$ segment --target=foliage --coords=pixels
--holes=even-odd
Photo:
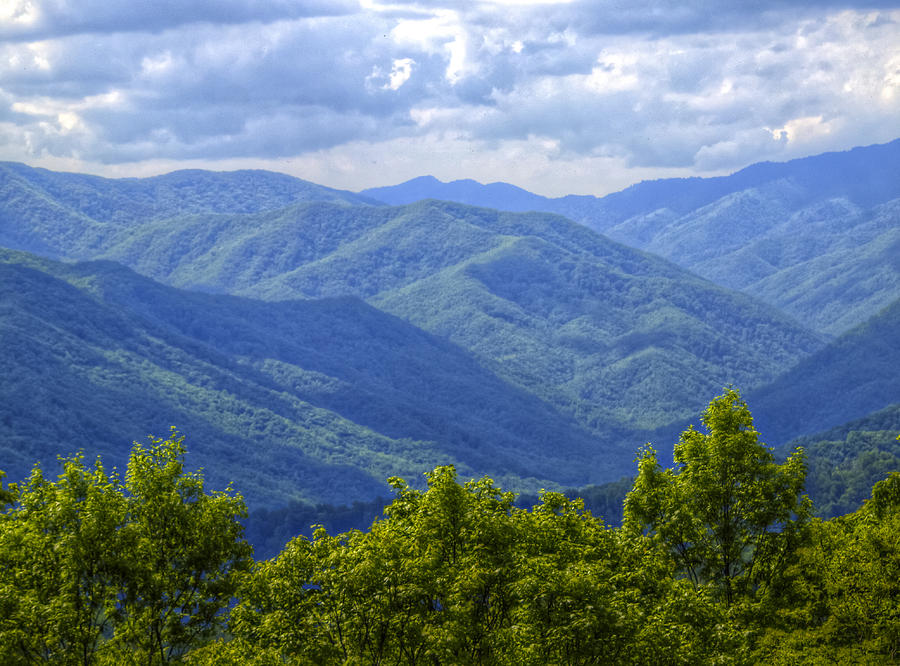
[[[790,581],[777,609],[777,622],[767,631],[758,649],[758,658],[769,663],[795,663],[799,655],[837,658],[856,663],[880,664],[900,659],[900,612],[896,601],[900,596],[900,541],[896,538],[900,527],[900,473],[896,472],[873,486],[871,498],[856,512],[833,520],[815,522],[810,544],[801,551],[799,560],[788,572]]]
[[[239,519],[247,515],[241,497],[229,491],[206,494],[202,476],[183,472],[184,438],[174,432],[167,440],[153,439],[149,447],[135,443],[124,483],[115,473],[108,475],[98,460],[93,469],[85,467],[81,455],[63,460],[63,474],[55,481],[47,480],[39,467],[13,491],[14,501],[0,518],[0,657],[4,664],[51,662],[85,664],[118,661],[152,664],[170,662],[218,633],[224,620],[223,613],[236,590],[239,574],[249,567],[251,548],[243,538]]]
[[[124,482],[99,463],[86,468],[80,455],[65,460],[58,480],[48,480],[37,466],[26,481],[0,488],[7,509],[0,515],[0,661],[11,664],[54,662],[67,664],[164,663],[257,665],[341,663],[568,664],[784,664],[844,661],[879,664],[900,658],[900,624],[896,601],[900,593],[900,472],[876,484],[860,511],[834,520],[805,523],[806,506],[795,485],[800,462],[777,465],[757,439],[746,406],[734,390],[712,401],[703,421],[709,433],[685,432],[676,455],[680,471],[661,470],[648,449],[626,504],[626,526],[612,529],[561,493],[543,492],[534,507],[522,508],[487,477],[460,485],[453,466],[434,468],[423,491],[393,477],[394,500],[368,530],[330,535],[321,525],[310,538],[297,536],[275,558],[252,565],[238,518],[246,516],[241,499],[231,492],[205,494],[202,476],[183,472],[184,444],[180,435],[135,445]],[[665,507],[672,520],[654,523],[646,536],[635,516],[662,506],[677,493],[681,508]],[[757,541],[730,551],[721,537],[730,531]],[[744,518],[729,525],[712,505],[734,507]],[[665,543],[678,526],[690,528],[693,542]],[[763,523],[781,511],[779,532],[751,529]],[[733,552],[733,577],[720,569]],[[716,490],[714,468],[729,473]]]
[[[706,434],[689,427],[675,447],[676,470],[662,470],[651,446],[645,449],[639,460],[638,475],[633,489],[626,499],[624,525],[631,531],[644,531],[674,557],[680,570],[697,586],[711,585],[727,606],[763,594],[777,577],[798,541],[811,510],[810,501],[802,494],[806,472],[801,449],[781,465],[777,464],[770,449],[759,442],[749,409],[736,390],[730,389],[711,402],[702,419]]]
[[[514,507],[512,494],[499,491],[488,478],[459,485],[454,469],[441,466],[428,475],[428,490],[417,491],[398,478],[391,481],[398,496],[368,532],[353,531],[333,537],[320,528],[311,540],[298,536],[276,559],[259,564],[230,620],[238,645],[250,645],[300,663],[581,663],[644,663],[664,658],[670,663],[694,663],[735,645],[736,635],[723,625],[723,616],[709,600],[670,577],[669,561],[637,539],[626,537],[583,512],[581,505],[557,493],[544,493],[541,503],[529,511]]]
[[[861,507],[874,484],[894,472],[900,471],[900,447],[896,440],[899,428],[891,430],[867,431],[850,431],[843,440],[829,440],[815,441],[807,448],[810,468],[807,484],[807,490],[816,507],[818,516],[829,518],[851,513]]]
[[[89,664],[110,650],[105,638],[120,616],[116,601],[129,563],[121,534],[128,511],[128,503],[118,478],[107,474],[99,462],[91,469],[85,467],[80,455],[63,461],[63,472],[55,482],[45,478],[37,466],[26,481],[16,487],[15,500],[0,519],[0,660],[4,663],[34,663],[49,661]]]

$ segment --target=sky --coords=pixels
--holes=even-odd
[[[353,0],[0,0],[0,160],[114,177],[147,176],[183,168],[231,169],[258,168],[283,172],[324,185],[353,190],[395,184],[420,175],[508,182],[545,196],[609,193],[644,179],[725,174],[762,160],[778,161],[900,138],[900,1],[842,1],[583,0],[561,1],[442,0],[423,2]]]

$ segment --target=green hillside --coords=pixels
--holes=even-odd
[[[54,221],[50,212],[40,234],[45,254],[77,259],[102,258],[118,261],[145,275],[173,286],[270,300],[354,296],[472,352],[485,370],[546,402],[602,438],[628,439],[634,434],[698,413],[704,397],[730,383],[748,388],[772,380],[781,370],[818,348],[823,341],[788,318],[758,302],[713,285],[665,261],[618,244],[564,218],[543,213],[515,214],[431,200],[401,207],[350,205],[353,197],[272,174],[181,172],[157,178],[114,181],[83,176],[88,192],[80,201],[63,186],[67,176],[9,165],[7,182],[24,182],[71,217]],[[228,202],[212,204],[216,192],[233,184],[239,194],[265,184],[260,194],[234,212],[220,213]],[[9,200],[0,227],[35,226],[17,215],[21,205]],[[276,208],[284,189],[302,202]],[[127,210],[129,223],[117,223],[113,203]],[[131,208],[123,198],[133,189],[139,195]],[[171,203],[184,191],[186,199],[177,212]]]
[[[49,256],[84,259],[92,257],[104,246],[111,234],[140,222],[190,214],[235,212],[248,213],[281,208],[295,202],[308,200],[331,201],[358,205],[376,203],[366,197],[324,187],[282,174],[262,171],[213,172],[197,170],[179,171],[155,177],[111,179],[75,173],[60,173],[16,163],[0,162],[0,245],[35,252]]]
[[[680,218],[666,220],[659,214],[652,217],[653,235],[643,243],[621,228],[609,230],[610,236],[668,258],[726,287],[742,290],[776,306],[826,334],[837,335],[867,319],[900,294],[900,198],[872,208],[862,208],[843,197],[798,206],[798,189],[789,182],[777,182],[731,195]]]
[[[748,399],[754,406],[758,427],[774,442],[783,442],[801,435],[822,431],[861,417],[897,402],[900,390],[900,301],[896,300],[869,321],[848,332],[786,372],[773,382],[750,393]]]
[[[900,434],[900,404],[894,404],[864,417],[818,434],[797,438],[787,449],[801,444],[806,449],[809,465],[806,490],[815,503],[818,514],[824,517],[833,517],[856,511],[868,496],[872,485],[891,474],[900,471],[900,443],[897,439]]]
[[[872,210],[867,223],[843,231],[844,241],[834,238],[830,251],[783,269],[754,283],[745,290],[767,302],[773,302],[785,311],[793,313],[816,329],[835,335],[848,330],[888,305],[900,295],[900,199]],[[812,244],[812,239],[807,237],[793,242]],[[770,247],[782,243],[787,244],[787,238],[770,243]]]
[[[392,187],[363,191],[394,205],[429,197],[485,205],[504,210],[538,210],[562,214],[621,242],[664,257],[723,286],[744,291],[778,307],[824,335],[836,336],[869,318],[900,295],[898,232],[900,221],[900,139],[889,143],[777,163],[758,163],[731,175],[713,178],[669,179],[643,182],[604,197],[576,196],[547,199],[502,183],[483,185],[470,181],[447,183],[423,177]]]
[[[281,504],[290,499],[337,502],[375,495],[389,475],[402,474],[415,478],[438,462],[451,461],[472,474],[491,473],[524,490],[620,474],[626,453],[578,427],[538,400],[484,371],[466,352],[352,298],[271,303],[185,292],[160,285],[111,263],[60,264],[18,252],[0,253],[0,370],[5,378],[0,399],[0,439],[5,470],[15,477],[24,476],[26,466],[83,448],[89,457],[100,454],[113,463],[121,463],[134,439],[149,433],[165,433],[172,424],[191,435],[193,464],[206,467],[211,478],[221,485],[241,477],[243,490],[253,504]]]
[[[156,221],[119,235],[103,256],[122,262],[167,283],[187,288],[234,293],[271,300],[352,295],[473,352],[484,368],[562,410],[600,436],[657,427],[672,420],[673,415],[691,416],[702,406],[702,397],[728,384],[755,386],[772,379],[785,367],[816,349],[822,342],[788,318],[754,300],[716,286],[659,259],[615,243],[567,219],[547,214],[516,214],[428,200],[400,208],[351,207],[315,202],[253,215],[197,216]]]

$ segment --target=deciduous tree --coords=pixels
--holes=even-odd
[[[683,433],[674,449],[675,469],[662,469],[652,447],[647,447],[639,460],[637,479],[625,502],[625,525],[628,530],[644,532],[671,552],[683,573],[698,586],[711,586],[727,606],[765,590],[785,566],[787,557],[797,547],[799,536],[810,515],[811,506],[803,491],[806,470],[802,450],[796,450],[783,465],[777,463],[770,448],[760,442],[750,411],[736,390],[729,389],[710,403],[702,418],[705,433],[691,427]]]
[[[243,538],[239,518],[246,514],[242,498],[230,492],[205,493],[202,475],[183,472],[184,438],[173,432],[169,439],[154,439],[149,447],[135,443],[124,484],[115,473],[108,475],[99,461],[89,469],[80,455],[62,460],[63,472],[55,481],[47,478],[38,466],[25,482],[2,492],[7,508],[0,516],[0,663],[38,663],[89,664],[124,660],[130,663],[158,664],[173,660],[218,631],[223,621],[222,612],[233,596],[240,572],[249,568],[251,548]]]

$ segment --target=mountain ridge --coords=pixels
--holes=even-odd
[[[131,439],[140,432],[159,432],[174,423],[201,442],[192,448],[195,457],[223,486],[236,461],[251,459],[265,473],[246,481],[243,491],[257,502],[289,499],[294,482],[296,495],[326,502],[383,491],[383,480],[394,473],[414,477],[439,464],[454,462],[464,473],[489,473],[511,481],[534,477],[525,487],[554,486],[554,476],[578,478],[620,468],[623,451],[605,460],[598,456],[592,472],[572,461],[617,450],[616,443],[601,441],[536,399],[485,372],[466,352],[352,298],[270,303],[184,291],[160,285],[111,262],[63,264],[17,252],[1,251],[0,259],[3,287],[0,291],[0,335],[5,347],[0,359],[6,377],[0,402],[0,439],[4,445],[5,470],[21,476],[23,465],[90,446],[90,456],[100,453],[121,464]],[[294,473],[279,476],[278,465],[294,466]],[[59,450],[65,440],[82,444]],[[253,451],[239,452],[252,442]],[[74,434],[63,434],[74,423]]]
[[[509,203],[500,196],[493,197],[493,208],[513,210],[531,209],[563,215],[630,246],[657,254],[721,285],[747,292],[785,311],[831,338],[862,322],[900,294],[900,269],[880,247],[892,244],[891,236],[900,223],[900,139],[887,143],[786,161],[753,164],[727,177],[647,180],[606,196],[573,195],[552,199],[529,193],[528,206],[521,205],[522,194]],[[469,180],[465,189],[433,179],[418,182],[414,193],[405,184],[362,191],[398,204],[423,195],[472,203],[488,198],[488,185],[475,188]],[[851,302],[841,296],[848,288],[847,275],[862,265],[870,267],[874,276],[854,288],[857,295]],[[777,250],[784,245],[806,253],[786,254]],[[832,276],[844,276],[844,285],[833,284]],[[840,314],[828,303],[840,303]]]
[[[673,391],[676,374],[694,388],[679,390],[677,404],[685,404],[693,390],[713,391],[730,382],[754,383],[789,358],[771,352],[785,343],[802,356],[821,344],[821,340],[804,332],[790,318],[707,282],[666,261],[616,243],[562,217],[546,214],[518,214],[435,201],[425,201],[402,207],[352,209],[325,202],[305,202],[281,212],[157,221],[101,256],[127,263],[159,280],[182,287],[232,293],[269,300],[353,295],[474,352],[493,371],[559,406],[572,404],[581,393],[586,401],[604,383],[599,362],[582,363],[596,353],[586,346],[557,349],[557,328],[570,339],[618,341],[630,336],[627,357],[647,347],[652,356],[615,370],[626,383],[642,369],[656,368],[670,378],[661,383]],[[765,350],[741,345],[737,339],[770,335],[765,327],[755,334],[734,314],[741,310],[750,323],[760,317],[786,336]],[[668,327],[663,314],[651,310],[667,304],[690,332],[675,337],[642,339],[629,333],[632,325],[646,332]],[[754,360],[743,365],[730,359],[726,376],[714,369],[715,344],[729,350],[724,358],[750,353]],[[702,345],[703,362],[682,339],[703,332],[719,342]],[[265,257],[265,266],[285,269],[268,277],[253,270],[256,260]],[[624,392],[604,388],[606,399],[623,401]],[[438,301],[445,304],[436,318],[427,314]],[[676,361],[665,359],[666,349],[676,353]],[[328,237],[327,248],[314,239],[323,235]],[[661,398],[667,389],[648,386]],[[548,372],[558,376],[547,389]],[[567,387],[583,371],[586,378]],[[322,253],[305,251],[322,246]]]
[[[789,314],[696,275],[666,259],[622,244],[555,213],[514,213],[431,199],[401,206],[378,205],[313,188],[310,199],[296,200],[298,190],[261,192],[249,212],[221,212],[229,203],[215,197],[230,180],[248,178],[231,196],[270,176],[265,172],[218,175],[184,170],[170,179],[180,187],[155,188],[135,179],[147,198],[128,210],[124,194],[73,190],[57,197],[49,186],[24,186],[0,167],[0,238],[41,245],[47,255],[118,262],[43,266],[76,291],[42,281],[63,302],[53,325],[33,328],[32,339],[54,341],[64,356],[35,347],[14,327],[5,329],[11,398],[34,389],[54,410],[82,424],[80,432],[97,431],[103,418],[116,420],[119,442],[126,433],[112,407],[120,403],[139,415],[173,413],[234,458],[257,438],[266,443],[255,456],[274,456],[276,436],[290,444],[283,460],[345,480],[346,486],[367,493],[390,474],[418,475],[420,462],[453,461],[463,474],[489,473],[509,488],[571,487],[611,480],[630,467],[635,448],[674,422],[693,418],[724,385],[735,384],[751,396],[762,385],[776,386],[779,374],[822,349],[826,337],[810,332]],[[786,258],[813,283],[826,269],[841,273],[882,299],[890,297],[896,226],[893,200],[868,209],[840,197],[795,210],[797,185],[778,181],[722,197],[683,220],[671,211],[628,221],[630,233],[647,234],[647,244],[665,227],[702,230],[748,211],[762,211],[741,247],[748,273]],[[102,408],[92,411],[83,390],[70,405],[21,364],[31,354],[59,372],[67,389],[78,394],[79,381],[98,388]],[[291,500],[290,485],[300,483],[303,500],[341,500],[311,471],[266,491],[263,476],[248,491],[256,496]],[[0,301],[5,320],[31,331],[43,297],[36,277],[19,277],[34,304],[7,293]],[[790,397],[783,402],[796,406],[786,424],[772,421],[774,442],[823,427],[823,417]],[[787,244],[768,237],[753,245],[758,229],[781,229],[800,222],[818,230],[819,245]],[[836,373],[866,397],[845,401],[839,417],[847,421],[882,406],[858,375]],[[842,308],[836,296],[807,289],[817,308],[843,328],[860,312],[839,321],[827,308]],[[843,267],[871,255],[871,280],[889,288],[877,291]],[[685,253],[727,267],[730,260],[684,239]],[[109,326],[100,327],[74,313],[66,320],[66,300],[77,301]],[[17,414],[9,410],[0,421],[24,445],[23,433],[8,425]],[[93,336],[108,341],[113,353],[82,343]],[[134,337],[136,347],[116,347],[114,333]],[[168,286],[121,271],[120,262]],[[52,425],[58,441],[69,441],[61,420]],[[818,374],[795,376],[811,392]],[[129,385],[154,397],[143,406]],[[846,239],[846,220],[853,221],[859,237]],[[853,356],[859,369],[871,367],[871,357]],[[776,412],[762,406],[760,425]],[[84,363],[65,366],[65,354]],[[276,472],[270,458],[260,469]],[[46,261],[20,258],[5,264]]]

